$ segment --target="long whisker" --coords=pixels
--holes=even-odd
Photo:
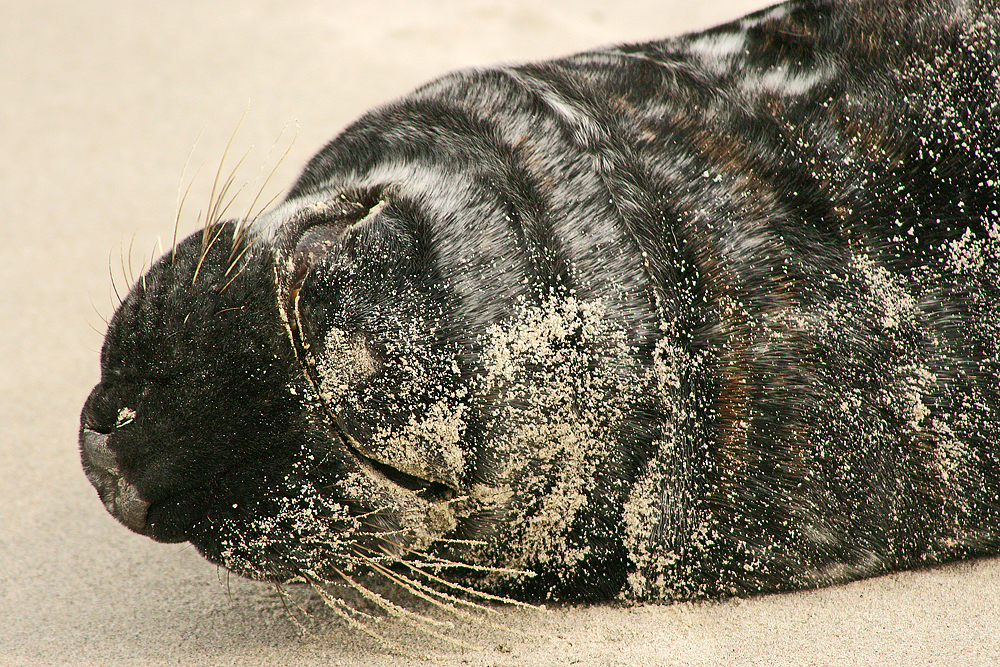
[[[282,155],[273,166],[248,207],[247,211],[237,229],[233,239],[233,248],[234,252],[243,237],[248,226],[279,197],[281,193],[276,194],[255,213],[253,212],[256,205],[272,178],[286,158],[297,139],[299,131],[298,123],[296,121],[294,137]],[[287,122],[279,134],[261,165],[259,174],[267,163],[288,127]]]
[[[89,316],[87,319],[87,326],[94,330],[97,335],[103,337],[105,332],[98,330],[98,328],[94,326],[94,323],[90,321]],[[100,350],[92,348],[90,345],[87,345],[87,350],[96,354],[100,354],[101,352]]]
[[[203,251],[196,266],[192,279],[192,286],[196,283],[198,275],[209,252],[214,244],[221,234],[223,230],[223,226],[218,226],[214,234]]]
[[[263,234],[266,231],[267,225],[254,238],[250,243],[247,243],[237,256],[232,261],[223,275],[228,275],[243,256]],[[246,265],[243,265],[240,269],[223,287],[220,291],[220,293],[226,290],[239,275],[246,269]],[[278,197],[276,195],[271,201],[272,201]]]
[[[453,627],[451,623],[439,621],[411,611],[393,603],[384,597],[360,585],[337,568],[332,569],[363,596],[383,608],[391,615],[409,624],[428,635],[460,647],[471,650],[476,650],[480,648],[455,638],[443,634],[432,629],[426,625]]]
[[[364,597],[386,611],[392,616],[406,620],[412,620],[442,627],[451,627],[450,623],[428,618],[409,610],[394,603],[383,596],[361,585],[338,568],[332,567],[333,571]]]
[[[365,560],[366,564],[374,570],[405,588],[412,594],[463,618],[498,629],[508,630],[518,634],[525,634],[508,627],[488,622],[481,617],[458,609],[456,605],[461,605],[488,614],[499,614],[495,609],[473,601],[454,596],[398,574],[361,554],[356,555]]]
[[[134,243],[137,235],[137,229],[131,237],[128,252],[128,257],[127,261],[128,267],[128,279],[130,284],[135,284],[135,278],[132,263]],[[125,262],[123,257],[123,274],[125,270]]]
[[[230,137],[222,156],[214,178],[209,200],[209,209],[206,218],[206,223],[203,233],[203,247],[211,233],[212,222],[214,219],[213,212],[217,206],[216,194],[218,189],[223,167],[229,152],[234,142],[236,136],[249,111],[249,102],[247,108]]]
[[[446,559],[436,556],[432,556],[423,552],[412,549],[389,540],[383,540],[400,549],[425,561],[426,565],[441,569],[462,569],[470,571],[489,573],[511,574],[522,576],[534,576],[533,572],[517,569],[474,565]],[[386,532],[382,534],[390,534],[392,533]],[[533,605],[526,605],[530,607]]]
[[[183,166],[180,180],[178,184],[178,201],[175,206],[175,217],[172,242],[171,245],[171,267],[175,262],[179,225],[184,205],[195,181],[203,165],[199,167],[185,189],[182,197],[181,190],[187,169],[194,152],[207,126],[207,122],[201,130],[190,150]]]
[[[171,248],[171,266],[174,266],[176,257],[177,241],[181,214],[186,201],[197,177],[203,165],[198,167],[198,169],[185,189],[183,194],[177,207],[177,212],[175,218]]]
[[[89,299],[92,307],[94,311],[107,327],[110,323],[109,319],[99,310],[94,302],[92,294],[89,294]],[[94,330],[103,335],[103,332],[97,331],[96,327],[94,327]]]
[[[223,276],[228,275],[243,256],[248,250],[252,246],[248,243],[232,262],[227,269]],[[220,290],[220,294],[226,290],[245,270],[247,268],[245,264],[230,279]]]
[[[405,560],[400,560],[399,564],[416,573],[446,587],[463,592],[465,594],[487,600],[529,609],[538,610],[539,607],[510,598],[491,594],[469,587],[461,585],[430,573],[411,563]]]
[[[87,318],[87,326],[88,326],[95,331],[93,332],[99,335],[102,336],[106,333],[94,326],[94,323],[90,321],[90,318]],[[99,352],[99,350],[90,350],[93,352]],[[96,306],[93,310],[97,310]],[[100,317],[100,313],[98,313],[98,317]],[[104,323],[107,324],[107,322]]]
[[[309,613],[299,605],[293,601],[279,584],[275,583],[274,587],[278,594],[283,607],[288,617],[299,630],[305,634],[315,639],[318,639],[295,615],[291,610],[288,605],[290,603],[303,614],[303,617],[309,618]]]
[[[435,538],[432,542],[437,543],[461,545],[476,546],[483,546],[487,544],[486,540],[466,539]]]
[[[124,232],[119,247],[119,264],[122,276],[127,282],[130,287],[135,283],[134,279],[131,275],[126,265],[124,238]],[[131,238],[129,246],[129,254],[131,255],[133,245],[137,232],[136,230]]]
[[[253,210],[271,179],[292,148],[298,135],[298,126],[296,123],[296,133],[292,141],[267,176],[247,210],[246,214],[237,225],[233,235],[230,263],[223,275],[228,276],[246,253],[265,232],[270,225],[270,221],[249,243],[244,243],[246,233],[249,228],[265,210],[269,209],[274,202],[278,200],[282,192],[277,193],[264,203],[255,214]],[[220,293],[224,292],[243,271],[246,267],[244,266],[221,288]],[[268,157],[262,165],[266,163],[284,132],[287,128],[287,124],[269,152]],[[237,254],[236,249],[242,244],[242,248]]]
[[[328,585],[342,587],[346,587],[345,582],[333,581],[320,576],[318,573],[313,573],[314,579],[307,578],[312,588],[316,591],[327,606],[333,606],[355,616],[373,624],[381,623],[383,619],[379,617],[352,606],[346,600],[331,595],[329,591],[319,585],[321,582]]]
[[[224,218],[225,214],[229,209],[248,184],[244,182],[226,202],[223,207],[223,203],[231,188],[236,179],[237,173],[252,151],[254,146],[251,146],[235,164],[219,192],[218,197],[211,212],[209,226],[213,226],[217,224]]]
[[[386,648],[391,650],[395,649],[387,638],[371,629],[366,625],[358,621],[341,607],[343,602],[331,596],[319,586],[313,573],[302,572],[302,574],[313,589],[320,597],[328,607],[332,610],[351,627],[365,634],[374,639]]]
[[[123,304],[123,300],[117,287],[114,275],[113,273],[112,254],[110,254],[114,251],[109,251],[109,262],[108,260],[110,282],[116,298],[117,300],[117,307],[119,307]]]

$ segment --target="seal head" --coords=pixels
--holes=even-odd
[[[111,321],[102,353],[102,377],[83,407],[80,436],[83,467],[109,512],[130,529],[163,542],[191,541],[207,558],[251,577],[279,579],[295,576],[307,567],[317,570],[344,564],[325,551],[341,551],[308,547],[309,530],[323,536],[398,531],[401,519],[419,500],[411,489],[400,490],[347,444],[346,436],[331,424],[298,360],[278,298],[275,254],[242,243],[232,222],[189,237],[161,260],[134,287]],[[409,482],[416,490],[432,487],[434,482]],[[350,518],[366,515],[365,528]],[[394,544],[394,536],[380,542]]]

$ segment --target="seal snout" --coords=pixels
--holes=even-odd
[[[138,489],[124,478],[118,465],[117,457],[108,444],[110,434],[97,432],[88,428],[82,428],[80,436],[81,454],[86,477],[97,490],[100,498],[108,512],[128,528],[140,534],[147,534],[147,514],[150,504],[140,496]]]

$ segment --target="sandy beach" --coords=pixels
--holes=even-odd
[[[246,153],[237,181],[248,184],[232,207],[239,216],[261,190],[264,201],[281,195],[310,156],[356,116],[454,68],[555,57],[606,44],[659,38],[713,25],[767,5],[763,0],[637,1],[617,5],[597,0],[388,2],[381,3],[228,1],[148,3],[50,0],[12,1],[0,8],[0,309],[0,466],[0,665],[398,665],[412,662],[345,628],[333,614],[317,609],[303,633],[270,585],[238,579],[203,560],[189,544],[162,545],[124,530],[105,510],[81,470],[76,443],[80,407],[99,376],[98,350],[117,297],[151,259],[172,242],[178,199],[193,182],[179,224],[181,236],[196,230],[231,136],[226,172]],[[723,603],[501,609],[497,628],[457,627],[453,635],[475,648],[458,648],[395,626],[387,632],[400,649],[454,665],[1000,665],[1000,560],[987,560],[883,577],[834,588]]]

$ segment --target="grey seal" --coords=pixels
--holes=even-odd
[[[1000,546],[1000,370],[998,10],[994,1],[802,1],[784,3],[711,30],[662,41],[605,48],[543,63],[453,73],[360,118],[313,157],[283,202],[257,219],[212,222],[171,249],[133,287],[110,322],[101,356],[101,379],[82,408],[80,443],[84,470],[110,513],[132,530],[163,542],[189,541],[209,560],[242,575],[266,580],[353,581],[379,575],[399,584],[520,600],[666,600],[749,595],[833,584],[907,568],[998,553]]]

